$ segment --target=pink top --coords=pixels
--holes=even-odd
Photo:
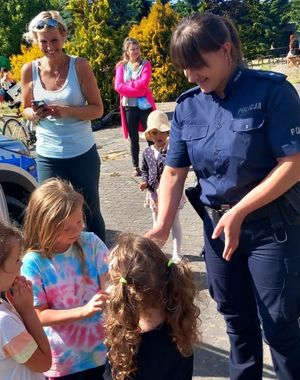
[[[147,60],[143,67],[141,74],[138,79],[132,80],[125,82],[124,79],[124,65],[119,63],[116,67],[115,84],[115,90],[119,93],[120,97],[120,104],[121,122],[123,130],[124,138],[128,139],[128,131],[124,109],[122,105],[122,97],[133,97],[137,98],[140,97],[145,96],[152,106],[152,109],[155,110],[156,108],[153,96],[149,86],[151,79],[152,70],[151,69],[151,63]],[[143,131],[143,129],[140,122],[139,131]]]

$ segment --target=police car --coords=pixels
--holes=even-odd
[[[10,138],[6,136],[0,135],[0,219],[2,220],[11,221],[17,225],[21,225],[24,211],[29,197],[32,191],[38,186],[37,181],[37,170],[35,161],[25,145],[21,142]]]

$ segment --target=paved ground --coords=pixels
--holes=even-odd
[[[101,206],[106,224],[108,241],[110,247],[119,231],[130,231],[142,234],[151,228],[152,220],[150,211],[143,208],[144,194],[138,188],[138,181],[130,177],[132,170],[129,149],[129,143],[123,139],[121,127],[112,127],[95,132],[98,149],[102,162],[100,186]],[[202,343],[195,353],[194,380],[220,380],[229,378],[227,365],[229,352],[229,348],[223,320],[216,311],[215,303],[211,299],[207,290],[205,265],[199,254],[202,246],[202,223],[188,203],[181,212],[181,219],[183,227],[183,252],[189,260],[200,288],[201,323]],[[265,346],[265,356],[264,379],[275,379],[268,350]],[[171,118],[175,103],[162,103],[158,107],[168,113],[169,118]],[[167,253],[171,252],[171,242],[169,241],[164,249]],[[191,184],[193,180],[193,173],[189,172],[187,184]],[[146,143],[141,140],[141,149],[146,148]]]

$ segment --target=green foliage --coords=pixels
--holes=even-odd
[[[205,0],[202,9],[216,14],[229,16],[234,22],[239,32],[243,47],[245,57],[252,60],[254,57],[267,55],[270,47],[271,43],[277,47],[286,45],[284,27],[288,21],[288,0],[266,0],[262,1],[256,0],[246,0],[242,1],[238,0]]]
[[[43,56],[43,55],[39,48],[37,44],[33,44],[33,45],[28,47],[24,45],[21,45],[21,54],[16,55],[12,55],[10,58],[12,68],[11,72],[12,76],[16,81],[20,81],[21,77],[21,70],[22,66],[26,63],[37,59]]]
[[[122,42],[127,32],[126,28],[122,28],[115,30],[109,23],[111,15],[111,11],[107,0],[88,1],[84,0],[68,0],[66,6],[67,10],[72,14],[73,22],[73,32],[71,40],[67,42],[66,49],[69,53],[84,57],[88,60],[93,69],[102,94],[106,111],[116,104],[117,100],[117,96],[113,88],[114,65],[120,59]]]
[[[300,31],[300,0],[291,0],[290,3],[289,18],[290,16],[291,21],[295,23],[296,25],[297,30]]]
[[[182,91],[188,87],[187,82],[183,75],[175,71],[172,66],[169,51],[170,39],[172,31],[175,27],[179,20],[179,16],[172,8],[170,4],[164,4],[157,2],[152,7],[148,17],[143,19],[139,25],[134,25],[130,31],[129,35],[138,39],[144,56],[151,62],[153,70],[151,87],[156,101],[167,101],[176,98]]]
[[[1,2],[0,13],[0,37],[1,55],[9,56],[12,54],[16,54],[20,52],[20,46],[22,39],[22,35],[26,30],[27,25],[31,19],[43,10],[46,10],[52,8],[52,4],[58,5],[62,0],[12,0],[6,0]]]
[[[200,0],[178,0],[174,5],[174,10],[182,17],[184,17],[195,11],[200,11],[202,1]]]

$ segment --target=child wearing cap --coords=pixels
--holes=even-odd
[[[150,113],[147,122],[147,129],[141,136],[141,137],[153,142],[153,145],[147,147],[143,153],[142,172],[142,181],[139,188],[143,191],[147,189],[145,203],[145,207],[151,208],[153,220],[153,226],[154,228],[157,220],[158,206],[158,191],[161,175],[163,171],[165,163],[165,159],[168,148],[168,137],[170,129],[167,114],[159,110],[155,110]],[[173,223],[172,230],[173,248],[172,259],[176,262],[180,261],[182,257],[181,252],[182,230],[179,216],[179,212],[183,207],[186,200],[185,196],[183,195]]]

